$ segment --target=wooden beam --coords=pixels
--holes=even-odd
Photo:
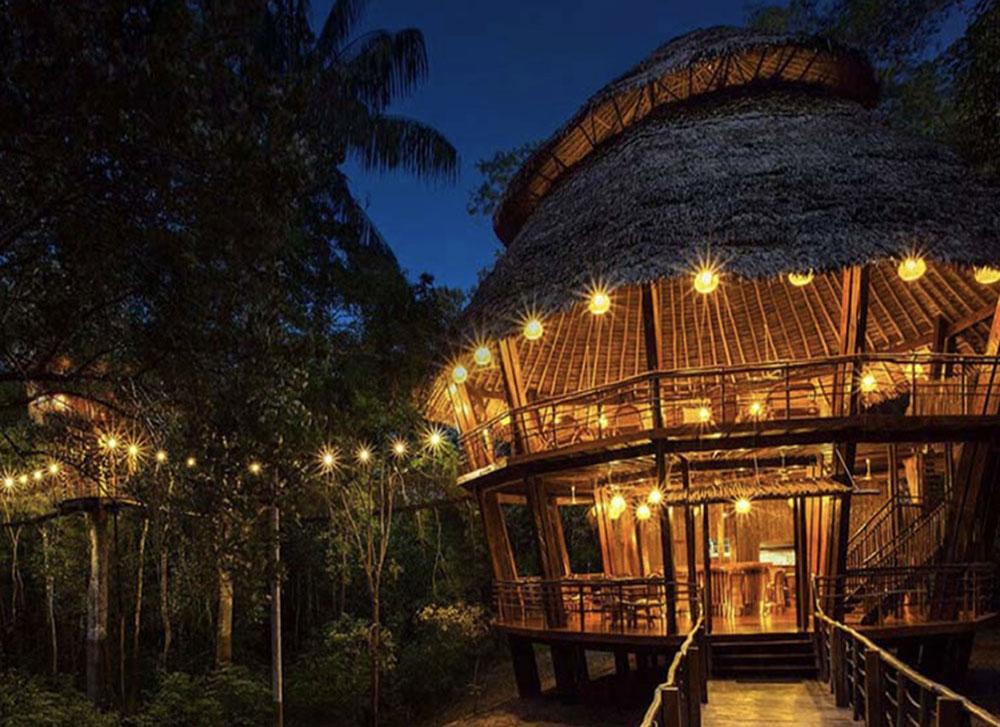
[[[518,575],[511,545],[505,523],[497,491],[480,491],[478,496],[480,510],[494,577],[498,581],[508,581],[516,579]]]
[[[705,578],[703,590],[703,610],[707,634],[712,632],[712,594],[710,540],[710,529],[709,504],[702,504],[702,553]]]
[[[543,579],[548,581],[561,579],[566,575],[562,553],[564,545],[560,544],[559,532],[547,499],[544,483],[539,477],[526,477],[525,484],[528,504],[531,511],[540,570]],[[561,594],[557,587],[550,590],[543,589],[542,597],[547,627],[562,627],[567,622]]]
[[[692,621],[696,618],[697,592],[697,572],[695,548],[695,521],[692,505],[688,504],[684,506],[685,520],[685,542],[688,576],[689,613]],[[690,473],[686,457],[681,459],[682,488],[686,491],[690,490]]]
[[[870,273],[868,266],[852,266],[843,271],[840,328],[839,335],[841,356],[851,356],[864,353],[867,329]],[[833,413],[851,418],[859,413],[860,395],[858,380],[860,373],[852,363],[837,368],[834,376]],[[847,566],[847,547],[850,534],[851,497],[848,493],[840,497],[839,517],[834,520],[836,529],[832,540],[834,551],[831,574],[836,575],[844,573]],[[853,440],[834,445],[834,477],[849,485],[852,481],[857,445]],[[841,614],[834,613],[834,618],[840,618]],[[841,604],[844,599],[837,599],[836,603]]]
[[[520,362],[515,341],[508,338],[498,341],[499,363],[509,412],[511,413],[511,428],[514,441],[515,453],[525,453],[530,451],[528,443],[529,439],[522,416],[515,413],[527,406],[527,399]]]

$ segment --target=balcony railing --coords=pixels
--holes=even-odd
[[[837,616],[843,623],[863,626],[909,626],[937,622],[970,622],[996,612],[996,568],[986,563],[856,569],[835,577],[816,577],[814,581],[815,594],[826,612]]]
[[[655,429],[707,434],[733,425],[765,426],[770,422],[840,418],[854,413],[889,417],[985,414],[995,410],[1000,391],[999,357],[949,354],[870,354],[763,364],[647,373],[597,388],[540,401],[500,415],[461,435],[470,470],[483,468],[509,455],[548,451],[591,441],[598,441]]]
[[[863,719],[866,725],[940,725],[984,725],[990,727],[1000,727],[1000,719],[956,693],[922,675],[852,628],[828,616],[823,607],[824,601],[821,591],[817,590],[815,621],[817,649],[821,680],[828,681],[837,706],[851,708],[854,719]]]
[[[695,586],[682,582],[667,582],[661,577],[635,578],[580,577],[555,580],[525,579],[497,582],[493,585],[498,625],[540,630],[553,630],[600,634],[620,634],[662,636],[688,632],[692,625],[691,614],[700,612],[700,592]]]

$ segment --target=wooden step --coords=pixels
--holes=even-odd
[[[815,678],[817,671],[813,637],[809,633],[785,633],[781,634],[757,634],[727,635],[723,637],[712,636],[711,651],[712,677],[717,678],[723,677],[744,678],[765,678],[769,677],[788,678]]]

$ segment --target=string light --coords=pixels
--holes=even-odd
[[[734,505],[734,509],[737,514],[745,515],[749,513],[751,509],[751,503],[749,499],[745,498],[740,498],[735,501]]]
[[[540,319],[536,317],[532,317],[524,323],[522,333],[525,339],[529,341],[535,341],[541,338],[543,334],[543,325]]]
[[[405,441],[401,440],[397,440],[393,443],[392,448],[393,454],[398,458],[402,457],[406,454],[407,450],[407,446]]]
[[[983,285],[991,285],[999,281],[1000,281],[1000,269],[987,266],[975,268],[975,281]]]
[[[337,469],[338,463],[338,454],[337,450],[331,447],[325,447],[319,454],[319,461],[321,470],[325,473],[330,473]]]
[[[251,474],[256,475],[260,474],[262,467],[260,463],[255,461],[248,464],[248,469]]]
[[[810,269],[809,271],[804,273],[798,272],[792,272],[787,275],[790,284],[796,287],[803,287],[811,283],[814,278],[814,272]]]
[[[29,478],[27,474],[21,474],[18,479],[18,483],[22,485],[27,485],[29,481]]]
[[[356,458],[359,463],[363,465],[369,463],[371,459],[371,452],[370,448],[364,445],[360,445],[356,452]]]
[[[444,436],[442,431],[436,427],[432,427],[426,433],[425,438],[425,445],[430,451],[435,452],[440,449],[444,442]]]
[[[764,404],[758,400],[754,400],[749,403],[748,410],[749,415],[754,419],[758,419],[763,416],[765,409]]]
[[[3,480],[3,484],[4,488],[9,490],[13,488],[15,484],[15,479],[10,476],[5,476]]]
[[[873,373],[869,372],[863,375],[860,382],[860,389],[862,393],[868,394],[877,390],[878,386],[877,380]]]
[[[197,461],[195,457],[189,456],[186,460],[185,464],[189,468],[193,468],[197,465]]]
[[[158,450],[155,455],[155,460],[159,463],[165,463],[167,460],[167,455],[166,451],[162,450]]]
[[[637,507],[635,513],[636,519],[640,521],[644,521],[649,519],[651,515],[651,511],[649,506],[645,503],[640,503]]]
[[[590,292],[589,297],[588,309],[590,313],[596,316],[601,316],[605,314],[610,310],[611,304],[611,298],[609,293],[602,288],[595,288]]]
[[[647,502],[651,505],[656,506],[662,503],[663,498],[663,494],[658,488],[654,487],[649,491],[647,498]]]
[[[492,360],[492,354],[490,348],[484,344],[476,348],[473,355],[474,360],[477,366],[484,367],[489,365]]]
[[[906,282],[912,282],[921,278],[926,271],[926,263],[922,257],[918,255],[909,255],[901,261],[898,267],[898,274],[901,279]]]
[[[37,470],[33,471],[32,476],[35,481],[39,481],[43,479],[43,474],[42,470]]]
[[[48,466],[48,472],[52,475],[57,475],[60,470],[60,465],[56,462],[51,462]]]
[[[129,457],[134,458],[138,457],[140,452],[140,448],[135,444],[133,443],[128,445],[127,449],[127,453]]]
[[[703,406],[698,409],[697,413],[698,419],[700,423],[709,423],[712,418],[712,412],[710,407],[706,406]]]
[[[457,364],[452,371],[452,377],[455,384],[462,384],[468,379],[468,370],[461,364]]]
[[[712,267],[707,265],[702,267],[695,273],[693,283],[695,289],[698,293],[706,295],[715,291],[719,285],[720,279],[719,273]]]

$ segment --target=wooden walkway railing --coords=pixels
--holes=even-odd
[[[869,416],[961,416],[982,413],[982,403],[1000,394],[999,357],[950,354],[901,354],[871,353],[856,355],[751,365],[654,372],[631,377],[611,384],[535,402],[497,416],[460,434],[468,469],[477,470],[510,455],[554,450],[576,444],[651,430],[658,421],[664,429],[697,432],[733,425],[845,417],[851,391],[859,393],[860,413]],[[514,450],[514,441],[522,442],[523,451]],[[944,372],[944,377],[931,376],[931,372]]]
[[[653,699],[645,715],[640,727],[698,727],[701,723],[701,705],[708,702],[708,676],[710,669],[710,653],[705,631],[704,613],[699,606],[699,614],[694,626],[676,653],[668,670],[666,681],[656,688]]]
[[[815,601],[815,630],[821,680],[828,681],[837,707],[851,707],[855,719],[863,719],[868,727],[958,727],[982,725],[1000,727],[1000,719],[956,693],[920,674],[852,628],[833,619],[824,612],[819,590],[814,587]]]

